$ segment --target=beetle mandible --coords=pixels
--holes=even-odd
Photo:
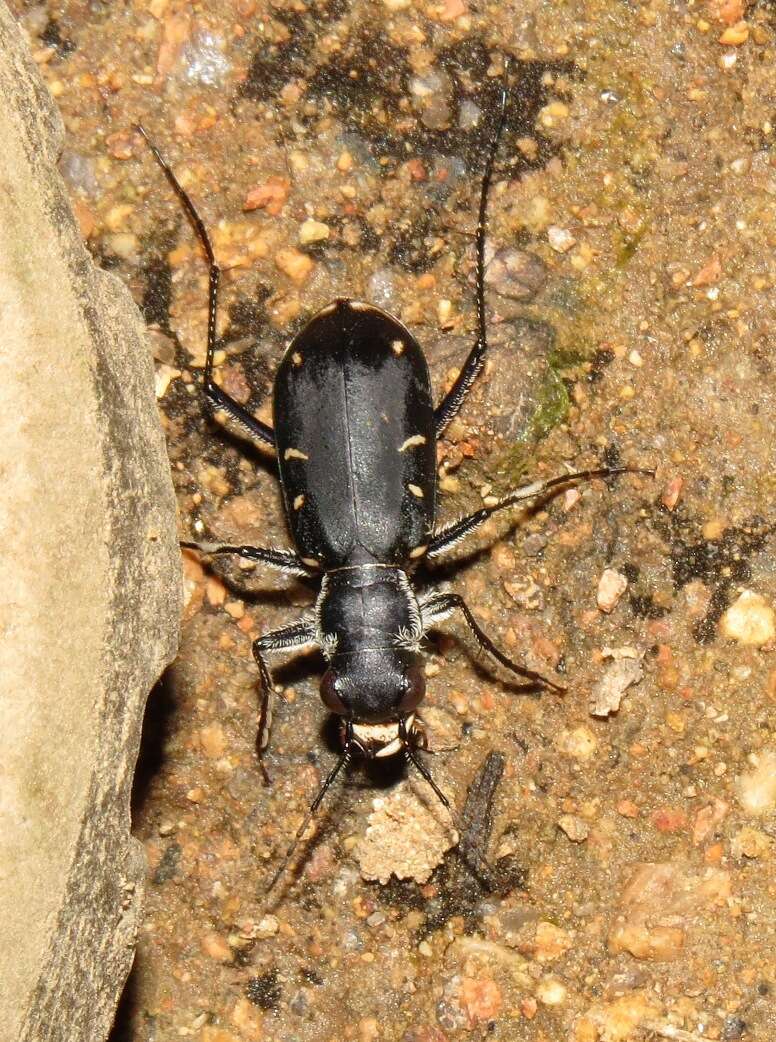
[[[450,805],[417,753],[423,741],[416,714],[426,691],[420,646],[428,629],[458,611],[479,646],[509,671],[535,684],[562,691],[559,685],[505,656],[482,629],[460,594],[434,592],[418,598],[409,575],[421,559],[436,560],[499,510],[536,498],[561,485],[632,471],[637,468],[596,468],[531,483],[456,521],[436,526],[436,443],[459,410],[484,364],[488,347],[484,283],[487,204],[496,156],[507,113],[508,87],[506,69],[481,184],[476,235],[476,339],[450,390],[434,406],[427,364],[418,341],[398,319],[372,304],[341,297],[318,312],[288,345],[274,378],[273,427],[261,422],[216,384],[214,377],[219,269],[206,228],[186,191],[142,127],[138,127],[189,217],[209,262],[209,305],[204,390],[206,412],[222,413],[252,439],[275,449],[288,526],[297,550],[182,542],[208,554],[231,554],[321,583],[313,615],[258,637],[252,647],[260,678],[261,693],[257,743],[260,761],[268,741],[273,690],[266,654],[317,644],[328,663],[319,688],[325,707],[342,719],[342,750],[312,804],[300,834],[338,775],[355,754],[376,758],[401,753],[420,772],[446,807]]]

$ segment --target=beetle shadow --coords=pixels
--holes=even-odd
[[[314,585],[320,581],[314,575],[308,580],[301,576],[285,576],[287,583],[281,586],[246,586],[241,576],[253,576],[258,573],[260,583],[265,570],[275,574],[282,574],[274,569],[262,569],[260,565],[249,571],[230,564],[224,555],[214,555],[208,559],[208,555],[203,553],[197,557],[206,574],[217,578],[231,594],[248,604],[262,604],[288,607],[291,612],[296,610],[302,613],[313,604],[317,591]],[[303,590],[311,594],[312,598],[309,606],[305,605],[295,609],[290,599],[295,587],[298,593]],[[241,577],[237,578],[236,571]]]
[[[142,725],[140,743],[133,781],[130,806],[133,823],[139,819],[147,800],[151,797],[151,786],[158,776],[165,761],[165,749],[175,730],[174,717],[177,707],[174,668],[174,662],[164,672],[151,691],[146,704]]]

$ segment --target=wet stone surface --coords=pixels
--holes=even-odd
[[[338,294],[373,300],[397,313],[426,347],[437,394],[450,384],[474,333],[473,240],[479,173],[504,52],[515,58],[510,110],[492,193],[488,300],[495,351],[480,383],[440,446],[440,517],[455,517],[524,480],[606,462],[656,466],[658,475],[580,487],[518,517],[495,518],[419,583],[451,582],[501,648],[568,688],[527,698],[471,649],[453,620],[428,645],[429,766],[460,810],[488,752],[502,753],[505,766],[490,807],[489,864],[512,868],[509,885],[489,893],[434,836],[439,863],[425,883],[394,878],[390,842],[379,847],[378,881],[363,879],[358,860],[376,800],[390,800],[402,772],[374,774],[357,765],[329,801],[272,901],[264,892],[337,748],[316,691],[321,658],[302,653],[275,669],[285,698],[277,707],[265,790],[254,757],[257,682],[249,642],[311,607],[315,590],[281,576],[183,555],[188,597],[181,658],[151,702],[136,792],[135,827],[150,859],[145,928],[113,1042],[353,1039],[428,1042],[485,1037],[560,1042],[774,1038],[774,709],[774,417],[776,25],[771,4],[703,1],[694,5],[500,3],[484,13],[465,0],[379,3],[144,0],[104,10],[83,3],[15,4],[40,67],[62,111],[68,135],[62,166],[82,232],[98,260],[127,280],[151,325],[161,411],[180,505],[181,533],[281,546],[288,542],[272,460],[203,422],[196,382],[205,353],[207,270],[190,228],[132,125],[142,121],[199,205],[224,272],[218,335],[221,379],[235,397],[267,421],[272,375],[284,345],[312,314]],[[615,590],[596,600],[605,571],[621,576]]]

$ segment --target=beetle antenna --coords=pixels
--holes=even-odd
[[[435,782],[428,769],[417,756],[410,740],[404,719],[400,719],[398,725],[398,734],[403,743],[404,753],[408,761],[412,763],[424,779],[430,786],[444,807],[450,810],[450,803],[448,799]]]
[[[280,865],[274,874],[266,891],[267,895],[271,893],[284,873],[294,854],[302,837],[319,808],[327,792],[343,768],[348,766],[352,758],[353,737],[352,732],[352,723],[348,720],[345,746],[340,757],[325,779],[295,835]]]
[[[476,304],[478,331],[478,340],[484,345],[487,340],[487,327],[485,297],[485,253],[487,222],[488,199],[498,147],[506,119],[508,96],[508,77],[511,64],[508,57],[504,63],[497,121],[489,148],[482,180],[476,234]]]

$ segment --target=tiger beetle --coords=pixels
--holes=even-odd
[[[417,714],[426,690],[421,645],[427,630],[458,611],[478,645],[511,673],[561,693],[565,688],[508,658],[483,631],[460,594],[439,591],[418,597],[409,575],[422,560],[437,560],[497,512],[542,496],[558,486],[631,472],[639,468],[595,468],[531,483],[457,521],[436,525],[436,443],[462,406],[485,362],[488,348],[484,282],[487,204],[496,156],[507,113],[508,90],[506,72],[482,178],[476,232],[476,339],[450,390],[434,406],[427,363],[418,341],[398,319],[372,304],[340,297],[318,312],[288,345],[274,379],[272,427],[257,419],[217,384],[214,377],[219,269],[207,230],[188,194],[142,127],[138,128],[189,217],[209,263],[209,306],[204,393],[207,414],[221,413],[251,439],[275,449],[288,526],[297,550],[183,541],[181,545],[212,555],[232,554],[306,579],[321,580],[313,614],[259,637],[251,647],[259,670],[261,692],[257,744],[260,762],[269,740],[273,687],[265,654],[316,645],[328,664],[319,686],[325,708],[341,718],[342,751],[322,784],[296,837],[300,838],[331,785],[356,754],[370,758],[402,754],[420,773],[446,808],[450,805],[417,753],[426,744]]]

